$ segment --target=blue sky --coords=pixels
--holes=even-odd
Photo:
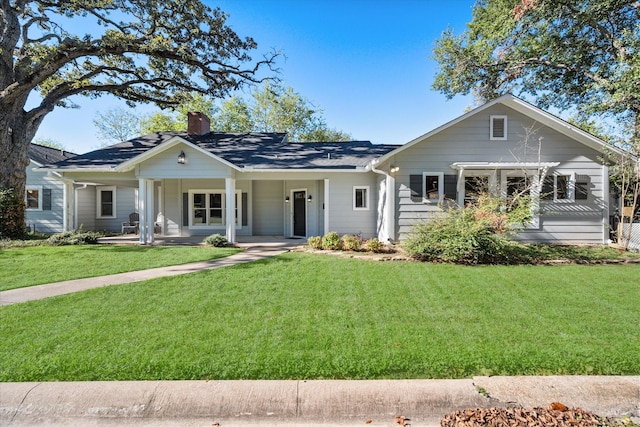
[[[449,100],[430,88],[438,66],[431,58],[431,50],[443,31],[450,27],[460,34],[471,19],[472,0],[296,0],[221,0],[205,2],[212,7],[218,6],[230,15],[227,22],[239,35],[253,37],[259,45],[252,57],[259,59],[263,53],[276,48],[287,56],[278,60],[281,80],[321,109],[329,126],[351,134],[356,140],[369,140],[374,143],[399,144],[405,143],[462,114],[473,101],[470,97],[459,97]],[[73,99],[81,108],[77,109],[56,109],[46,117],[35,138],[51,138],[63,144],[68,150],[81,153],[94,149],[100,144],[93,122],[96,113],[118,107],[127,108],[124,103],[110,96],[95,99],[77,97]],[[143,105],[131,113],[146,113],[156,109],[150,105]]]

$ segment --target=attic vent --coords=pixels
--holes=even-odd
[[[507,116],[490,116],[490,140],[507,140]]]

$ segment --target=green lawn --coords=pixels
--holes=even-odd
[[[381,262],[296,253],[288,253],[268,260],[186,275],[106,288],[0,308],[0,381],[208,379],[427,378],[457,378],[478,375],[527,375],[572,374],[640,375],[640,265],[486,266],[479,267],[399,262]]]
[[[0,291],[59,281],[126,272],[169,265],[175,265],[218,258],[228,256],[240,250],[236,248],[216,248],[200,246],[182,247],[172,247],[125,245],[121,246],[109,245],[83,245],[79,246],[38,246],[4,249],[0,249]]]

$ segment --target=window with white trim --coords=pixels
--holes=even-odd
[[[42,199],[43,195],[42,186],[27,185],[26,188],[26,194],[25,199],[26,209],[32,211],[39,211],[43,209],[43,201]]]
[[[96,217],[99,218],[114,218],[117,216],[116,211],[116,186],[97,186],[96,189],[97,195],[96,200],[97,204]]]
[[[226,195],[225,191],[219,190],[189,190],[189,226],[198,227],[222,228],[227,224],[226,211]],[[239,189],[235,195],[235,225],[241,224],[242,200]]]
[[[490,175],[464,175],[464,188],[463,205],[468,206],[476,204],[481,194],[488,194],[490,190]]]
[[[443,199],[444,195],[444,174],[440,172],[436,173],[428,172],[423,172],[423,198],[430,201],[438,202]]]
[[[575,180],[573,174],[559,174],[557,175],[548,175],[544,178],[541,190],[540,199],[546,201],[552,201],[556,202],[563,201],[574,201],[574,194]]]
[[[511,171],[503,170],[501,173],[501,196],[506,199],[507,205],[507,209],[516,209],[522,197],[530,197],[530,202],[532,218],[526,228],[535,228],[539,227],[539,223],[540,211],[539,207],[540,197],[540,185],[537,173],[536,171]]]
[[[353,210],[369,210],[369,205],[370,207],[369,200],[369,186],[353,186]]]
[[[491,115],[490,118],[490,140],[507,140],[507,121],[508,120],[506,115]]]
[[[590,177],[587,175],[575,175],[575,200],[589,200]]]

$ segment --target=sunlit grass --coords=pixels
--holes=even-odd
[[[577,374],[640,375],[640,265],[493,266],[475,267],[399,262],[379,262],[294,253],[254,263],[186,275],[100,289],[0,308],[0,381],[203,379],[423,378],[457,378],[478,375],[522,375]]]
[[[228,256],[240,250],[236,248],[216,248],[199,246],[183,247],[139,246],[135,245],[82,245],[78,246],[40,246],[0,249],[0,290],[5,290],[66,280],[104,275],[213,259]]]

